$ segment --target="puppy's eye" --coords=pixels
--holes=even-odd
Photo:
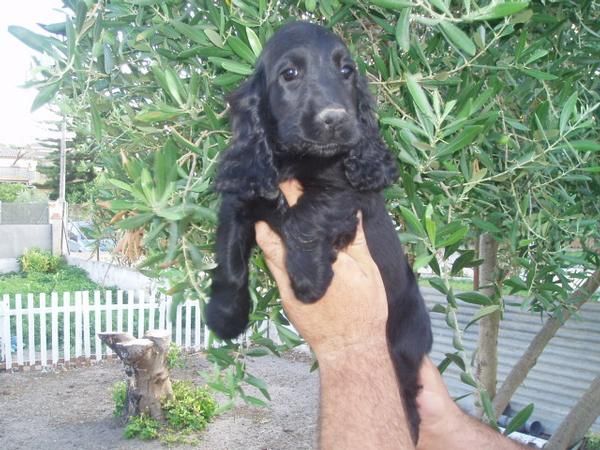
[[[348,78],[353,74],[354,70],[354,69],[352,66],[348,65],[343,65],[345,66],[341,67],[340,71],[344,78]]]
[[[281,75],[285,81],[291,81],[297,78],[299,74],[297,69],[295,68],[287,68],[281,72]]]

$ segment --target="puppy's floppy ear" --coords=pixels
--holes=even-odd
[[[378,191],[392,184],[398,177],[397,167],[393,157],[381,138],[376,118],[374,112],[374,100],[369,91],[367,82],[365,77],[359,76],[357,83],[357,103],[358,117],[362,132],[362,137],[358,144],[351,149],[344,161],[346,176],[350,183],[355,189],[363,191]]]
[[[261,197],[266,198],[275,198],[278,193],[278,173],[274,165],[272,148],[265,127],[265,111],[264,104],[267,100],[263,67],[259,66],[253,76],[228,97],[233,136],[230,146],[224,153],[221,159],[215,182],[216,191],[233,194],[242,199],[249,200]]]

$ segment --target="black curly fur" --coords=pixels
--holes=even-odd
[[[213,278],[211,298],[205,311],[208,326],[223,339],[235,338],[246,329],[251,303],[248,288],[248,259],[255,243],[254,222],[266,220],[282,237],[287,249],[287,268],[295,294],[303,302],[314,302],[323,296],[332,279],[332,265],[339,249],[351,242],[356,232],[357,211],[362,211],[364,228],[369,250],[379,268],[385,285],[388,301],[387,339],[410,424],[413,441],[417,441],[420,421],[414,401],[419,389],[417,375],[423,356],[430,351],[432,340],[429,317],[413,273],[404,255],[392,221],[387,213],[381,190],[395,181],[398,176],[394,159],[381,139],[366,80],[358,74],[343,42],[324,28],[303,22],[296,22],[282,27],[266,45],[253,76],[228,98],[231,109],[233,140],[221,159],[215,186],[222,195],[216,246],[217,267]],[[278,187],[280,181],[297,178],[304,188],[303,195],[294,207],[288,207]],[[282,74],[290,68],[298,75],[289,81]],[[328,119],[322,114],[333,109],[336,115]]]

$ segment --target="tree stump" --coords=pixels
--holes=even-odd
[[[98,334],[99,338],[116,353],[119,358],[124,362],[127,375],[127,394],[125,408],[123,416],[127,419],[132,416],[137,416],[144,414],[161,421],[164,419],[161,404],[164,400],[173,398],[173,393],[167,365],[167,357],[170,341],[170,333],[165,330],[154,330],[146,333],[143,338],[137,339],[127,333],[109,332]]]

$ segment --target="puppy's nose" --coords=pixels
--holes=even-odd
[[[346,119],[348,115],[347,111],[343,108],[339,107],[331,107],[325,108],[317,114],[317,120],[323,124],[328,127],[334,127],[341,123],[342,121]]]

